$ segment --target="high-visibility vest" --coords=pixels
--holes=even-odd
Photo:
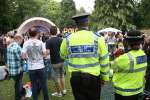
[[[108,81],[109,79],[109,56],[108,51],[106,47],[104,39],[102,36],[98,36],[93,33],[93,32],[85,30],[81,30],[66,37],[63,41],[61,45],[60,53],[62,58],[68,59],[68,68],[69,72],[79,72],[88,73],[95,76],[99,76],[101,74],[103,80]]]
[[[135,95],[139,93],[143,92],[144,84],[144,77],[147,65],[147,58],[143,50],[139,49],[141,50],[131,50],[130,52],[126,53],[123,55],[122,55],[115,59],[111,66],[114,69],[113,82],[115,90],[116,93],[124,96],[128,96]]]

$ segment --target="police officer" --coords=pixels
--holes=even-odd
[[[103,37],[97,34],[95,34],[91,31],[88,30],[88,16],[90,15],[85,13],[80,15],[74,16],[71,18],[76,22],[77,28],[78,26],[78,31],[67,36],[62,42],[60,51],[61,53],[61,57],[65,58],[66,60],[68,57],[68,68],[70,73],[71,71],[71,78],[70,80],[73,93],[75,100],[100,100],[101,83],[103,83],[107,81],[109,81],[109,58],[108,51],[106,47],[105,42]]]
[[[140,32],[138,31],[129,31],[125,37],[126,43],[127,41],[129,48],[130,46],[130,50],[129,52],[122,55],[115,59],[111,66],[114,70],[113,83],[114,83],[115,93],[115,100],[139,100],[139,98],[142,92],[143,92],[144,84],[144,77],[147,65],[147,59],[146,55],[142,49],[141,49],[140,45],[144,39]]]

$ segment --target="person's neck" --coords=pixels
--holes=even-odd
[[[55,35],[51,35],[51,37],[58,37]]]
[[[140,46],[139,45],[135,45],[131,47],[131,50],[139,50],[140,48]]]
[[[14,43],[15,41],[16,40],[11,40],[10,43]]]
[[[82,26],[78,27],[78,30],[88,30],[89,29],[88,26]]]
[[[12,40],[7,44],[9,46],[15,42],[16,41]]]
[[[36,35],[35,37],[31,37],[31,39],[37,39]]]
[[[19,45],[21,45],[22,42],[19,40],[15,40],[15,42]]]

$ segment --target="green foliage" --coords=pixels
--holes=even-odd
[[[78,10],[77,9],[77,14],[84,13],[86,13],[85,9],[82,7]]]
[[[139,8],[139,12],[142,18],[142,22],[141,25],[142,23],[141,27],[150,27],[150,1],[148,0],[141,0],[141,2]]]
[[[10,29],[9,28],[9,27],[6,26],[11,26],[10,23],[11,25],[10,20],[7,20],[11,18],[11,15],[9,11],[8,12],[9,6],[9,0],[0,0],[0,15],[1,13],[0,18],[0,33],[5,32]]]
[[[59,2],[57,2],[54,0],[46,0],[42,6],[41,9],[40,14],[41,12],[41,16],[49,19],[55,23],[57,26],[59,24],[59,20],[60,12],[61,8],[59,7],[61,7]]]
[[[0,28],[0,33],[5,33],[11,30],[18,28],[19,25],[25,20],[29,18],[39,16],[47,18],[54,22],[61,30],[65,27],[71,27],[75,25],[74,21],[71,18],[73,15],[85,12],[84,8],[81,7],[80,10],[76,11],[75,4],[73,0],[63,0],[60,2],[55,1],[57,0],[0,0]],[[140,0],[96,0],[95,3],[95,9],[92,14],[91,16],[91,20],[90,27],[95,30],[98,30],[102,28],[109,27],[114,27],[120,29],[125,28],[129,29],[134,28],[150,27],[150,12],[149,14],[150,8],[150,4],[149,0],[141,0],[141,2],[136,2]]]
[[[56,1],[57,0],[0,0],[0,15],[1,13],[0,20],[0,33],[5,33],[11,30],[18,28],[19,25],[25,20],[32,17],[36,17],[38,16],[47,18],[54,22],[57,25],[62,28],[65,27],[73,25],[74,22],[71,19],[72,16],[76,13],[75,4],[73,0],[62,0],[62,2],[61,3]]]
[[[0,20],[1,25],[0,26],[0,33],[5,33],[13,29],[15,29],[26,19],[34,16],[38,16],[39,13],[38,13],[41,5],[43,1],[41,0],[1,0],[0,3],[0,10],[1,8],[0,13],[1,13]]]
[[[61,19],[59,19],[60,21],[59,26],[62,30],[64,27],[69,27],[74,25],[74,22],[71,18],[72,16],[76,14],[76,10],[74,1],[72,0],[62,0],[61,5],[61,14],[59,18]]]
[[[135,27],[132,23],[129,18],[131,17],[129,16],[133,16],[134,8],[134,4],[133,0],[96,0],[95,2],[96,6],[95,4],[95,9],[92,15],[91,20],[92,20],[91,24],[90,24],[92,28],[97,29],[99,29],[109,27],[114,27],[120,29],[123,27],[121,26],[125,26],[129,29],[131,28],[135,28]]]

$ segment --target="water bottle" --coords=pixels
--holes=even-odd
[[[23,70],[24,72],[28,72],[28,62],[26,60],[24,61]]]

